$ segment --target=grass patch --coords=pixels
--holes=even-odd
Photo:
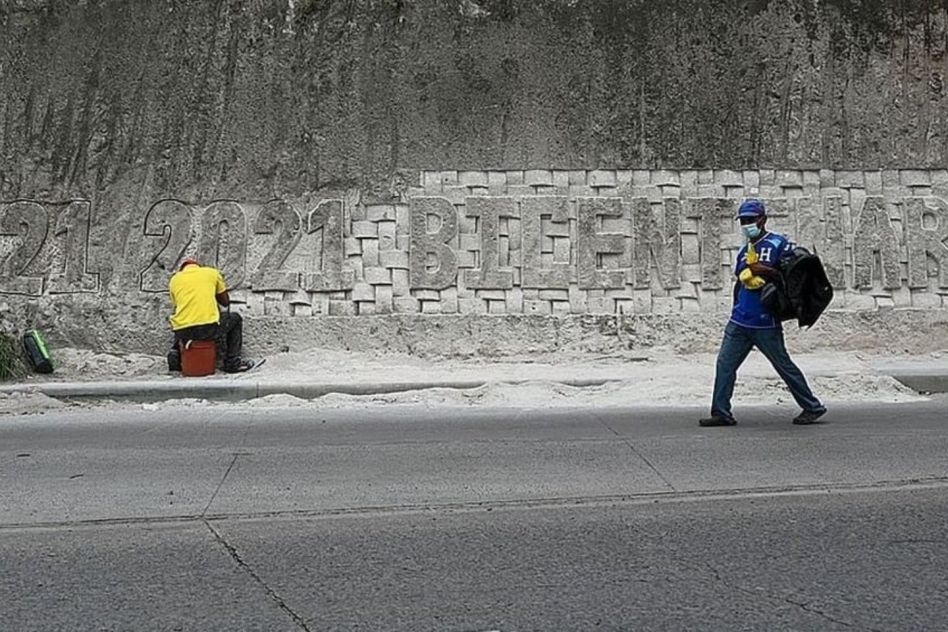
[[[14,336],[0,331],[0,380],[11,380],[20,379],[26,376],[27,371],[20,352],[19,340]]]

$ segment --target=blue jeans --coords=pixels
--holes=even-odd
[[[812,393],[803,374],[791,359],[785,347],[783,332],[780,328],[757,329],[744,327],[729,321],[725,329],[723,341],[716,361],[716,370],[711,415],[732,418],[731,401],[736,380],[737,371],[750,352],[755,346],[768,359],[778,374],[783,379],[799,406],[806,411],[825,411],[823,404]]]

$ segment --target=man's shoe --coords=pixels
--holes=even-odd
[[[231,365],[225,365],[224,369],[223,369],[225,373],[237,373],[249,371],[251,369],[256,365],[253,361],[245,360],[241,360],[239,363]]]
[[[708,418],[699,419],[699,425],[703,427],[733,426],[737,424],[736,420],[731,417],[726,417],[715,415]]]
[[[823,422],[817,421],[828,411],[824,408],[820,409],[814,410],[805,410],[792,420],[792,423],[798,425],[809,425]]]

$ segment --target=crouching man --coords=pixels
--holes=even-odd
[[[217,268],[200,266],[194,258],[187,258],[181,264],[179,271],[174,274],[169,283],[169,292],[174,311],[170,319],[171,327],[174,333],[174,345],[168,356],[169,370],[178,371],[181,367],[179,343],[189,340],[216,340],[224,358],[223,371],[230,373],[245,372],[254,366],[253,362],[241,359],[242,341],[242,319],[239,314],[229,312],[221,313],[218,305],[227,306],[231,303],[222,273]]]

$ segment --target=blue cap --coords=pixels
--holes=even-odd
[[[762,201],[758,199],[747,199],[741,203],[738,211],[737,218],[748,217],[759,217],[766,216],[766,213],[764,205]]]

